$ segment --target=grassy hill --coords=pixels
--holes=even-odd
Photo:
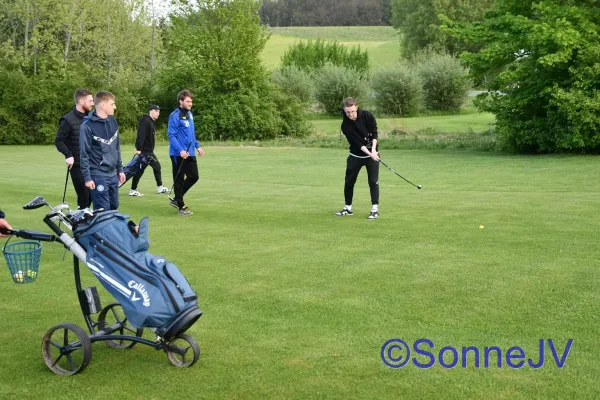
[[[391,64],[400,56],[399,39],[395,30],[389,26],[353,26],[349,27],[288,27],[270,28],[271,35],[262,54],[263,61],[269,70],[274,70],[279,66],[282,56],[289,46],[302,41],[321,39],[331,41],[336,41],[347,46],[358,46],[362,49],[366,49],[369,55],[371,67],[375,69],[379,66]]]

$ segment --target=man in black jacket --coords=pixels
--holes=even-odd
[[[155,122],[158,118],[160,114],[160,107],[157,105],[150,105],[148,114],[143,116],[139,122],[136,144],[136,154],[146,159],[147,163],[145,163],[140,173],[132,178],[132,185],[128,196],[144,196],[137,190],[138,184],[148,164],[152,167],[157,186],[157,194],[170,193],[170,190],[162,185],[161,166],[154,152],[155,144]]]
[[[12,230],[12,228],[5,219],[5,214],[0,209],[0,237],[7,236],[2,233],[3,230]]]
[[[87,89],[76,89],[74,96],[75,102],[74,108],[60,119],[59,126],[56,136],[55,143],[56,148],[65,156],[65,161],[70,170],[71,179],[77,195],[77,202],[79,210],[89,207],[91,203],[90,189],[86,187],[80,167],[80,128],[86,114],[92,111],[94,104],[94,100],[91,92]]]
[[[335,213],[335,216],[348,216],[353,215],[352,205],[354,186],[361,168],[366,166],[370,191],[372,206],[368,220],[376,220],[379,216],[378,208],[379,198],[379,160],[377,140],[378,136],[376,119],[371,113],[365,110],[358,109],[356,102],[353,98],[349,97],[344,100],[344,114],[341,129],[350,145],[350,153],[347,159],[344,190],[345,200],[345,207],[339,212]]]

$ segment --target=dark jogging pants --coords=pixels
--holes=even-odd
[[[76,164],[71,167],[70,172],[71,179],[72,183],[77,195],[77,201],[78,209],[84,209],[90,207],[91,203],[91,196],[89,188],[85,184],[84,178],[80,168],[79,164]]]
[[[344,190],[345,202],[346,205],[352,205],[354,187],[359,173],[362,167],[366,166],[368,177],[368,181],[370,192],[372,205],[379,204],[379,181],[378,177],[379,173],[379,163],[370,157],[366,158],[360,158],[349,155],[347,161]]]
[[[142,171],[137,175],[132,178],[132,184],[131,189],[136,191],[140,180],[144,173],[144,172],[148,165],[153,169],[155,180],[158,187],[162,186],[161,166],[154,152],[150,152],[148,153],[142,153],[141,156],[143,157],[147,157],[150,161],[142,167]]]
[[[181,210],[184,205],[183,197],[187,192],[199,179],[198,169],[196,157],[191,156],[185,159],[178,156],[171,156],[172,165],[173,167],[174,194],[174,199]]]

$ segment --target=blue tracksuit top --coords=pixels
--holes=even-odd
[[[85,117],[80,129],[80,166],[85,182],[92,180],[91,175],[97,175],[101,176],[112,177],[119,173],[123,172],[122,161],[120,151],[120,142],[117,122],[114,117],[110,116],[105,119],[98,117],[95,111]]]
[[[195,149],[200,148],[200,143],[196,140],[193,116],[191,112],[182,108],[177,108],[169,116],[167,132],[170,144],[169,153],[170,156],[180,156],[180,152],[184,150],[190,153],[190,156],[195,157]]]

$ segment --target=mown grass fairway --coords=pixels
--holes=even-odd
[[[281,58],[289,46],[302,41],[321,39],[328,41],[336,41],[348,47],[357,46],[368,52],[370,65],[372,69],[391,64],[400,57],[400,47],[399,36],[391,26],[350,26],[348,27],[274,27],[269,30],[271,35],[262,54],[264,65],[271,70],[277,69],[281,62]]]
[[[123,352],[94,342],[92,363],[80,376],[60,377],[50,373],[40,357],[41,338],[51,326],[66,321],[83,324],[74,288],[70,256],[59,245],[45,244],[38,281],[27,285],[13,284],[2,260],[0,264],[0,355],[0,399],[94,398],[163,399],[185,398],[228,399],[272,398],[451,399],[473,398],[500,399],[591,399],[600,397],[598,352],[600,284],[599,243],[600,158],[592,157],[550,156],[536,157],[457,152],[387,151],[383,142],[382,158],[395,170],[424,188],[419,192],[382,167],[380,172],[381,218],[373,223],[366,220],[370,204],[364,170],[356,186],[353,217],[337,218],[332,216],[343,204],[342,186],[347,151],[339,149],[208,147],[200,165],[201,179],[185,199],[196,215],[182,218],[169,206],[165,195],[156,195],[151,170],[146,172],[139,189],[146,196],[132,199],[122,190],[120,211],[137,220],[150,215],[151,253],[164,255],[179,266],[198,293],[204,315],[189,332],[201,343],[201,360],[189,370],[172,367],[164,354],[140,345]],[[39,194],[54,204],[62,199],[65,168],[54,146],[0,147],[0,205],[15,228],[43,229],[44,210],[23,211],[20,206]],[[563,369],[558,369],[548,347],[544,368],[509,369],[504,358],[501,368],[475,368],[472,355],[466,368],[445,369],[438,364],[429,369],[418,369],[412,363],[400,369],[388,369],[379,357],[383,343],[397,337],[410,344],[421,337],[435,342],[435,353],[445,346],[498,346],[505,352],[512,346],[519,346],[537,363],[539,339],[553,339],[560,357],[569,338],[575,341]],[[166,147],[157,148],[167,185],[171,183]],[[85,272],[85,285],[100,286],[99,282]],[[132,148],[122,149],[128,162]],[[75,200],[71,189],[66,199]]]

